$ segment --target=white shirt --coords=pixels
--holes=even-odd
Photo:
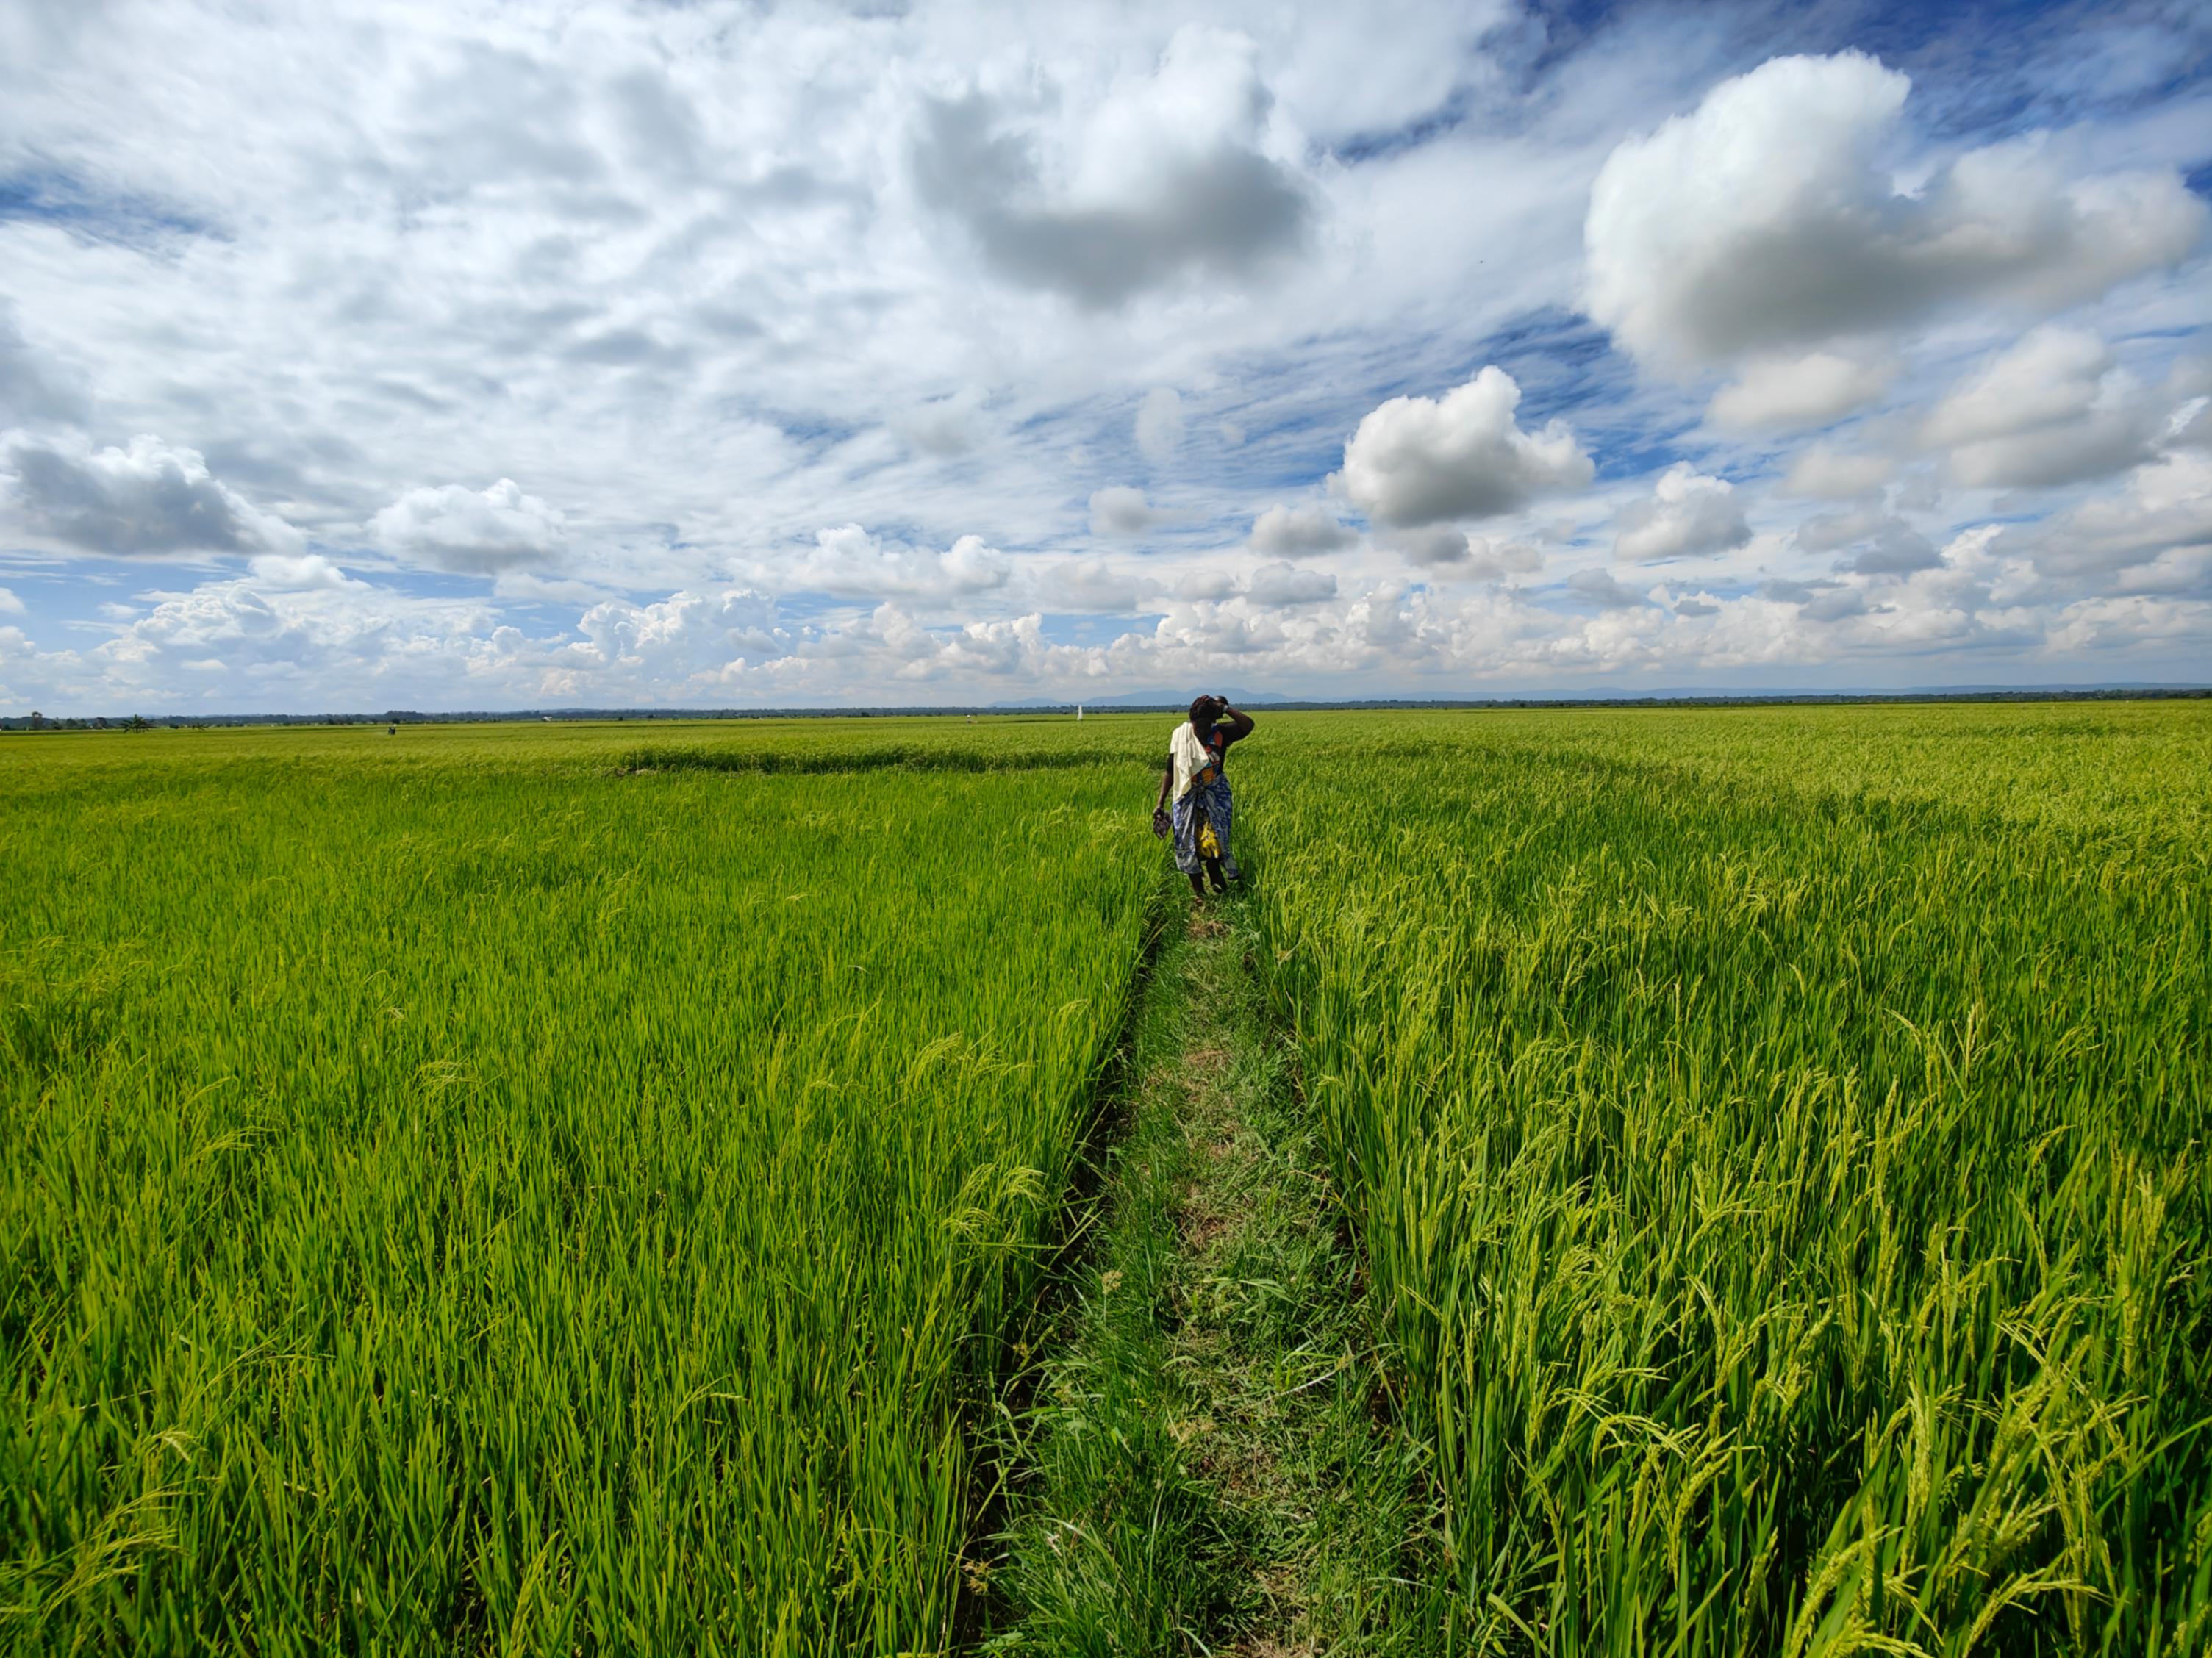
[[[1189,792],[1198,773],[1212,763],[1213,757],[1198,737],[1190,723],[1187,720],[1175,731],[1170,740],[1170,755],[1174,768],[1174,798],[1179,800]]]

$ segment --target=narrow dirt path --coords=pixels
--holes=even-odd
[[[992,1653],[1243,1655],[1247,1658],[1408,1651],[1414,1632],[1401,1609],[1402,1549],[1418,1532],[1407,1450],[1389,1428],[1360,1309],[1357,1267],[1297,1084],[1293,1053],[1267,1021],[1243,904],[1235,899],[1200,907],[1161,948],[1136,1019],[1118,1139],[1106,1154],[1091,1245],[1070,1268],[1057,1327],[1041,1337],[1029,1409],[1013,1418],[1012,1519],[990,1568]]]

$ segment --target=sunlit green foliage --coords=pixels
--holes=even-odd
[[[0,1131],[9,1149],[0,1187],[0,1650],[892,1652],[945,1644],[977,1497],[963,1430],[1082,1131],[1091,1077],[1124,1010],[1158,867],[1133,801],[1146,785],[1099,723],[900,727],[936,768],[885,763],[878,720],[652,730],[663,763],[638,771],[636,726],[21,737],[0,744]],[[804,758],[816,775],[764,778],[701,763],[737,750]],[[1028,774],[1001,765],[1073,751],[1081,762]]]
[[[1559,1654],[2202,1653],[2212,1634],[2212,1172],[2204,1142],[2212,1090],[2212,833],[2205,811],[2212,711],[2199,704],[1277,720],[1245,768],[1266,852],[1261,889],[1277,1003],[1295,1026],[1386,1316],[1407,1418],[1430,1444],[1447,1529],[1433,1615],[1450,1649]]]

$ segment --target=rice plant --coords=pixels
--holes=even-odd
[[[1121,1019],[1158,871],[1131,795],[1142,774],[1086,760],[1029,778],[1001,769],[1060,740],[1055,729],[909,732],[961,765],[822,764],[866,737],[812,723],[653,732],[694,757],[734,747],[812,756],[803,778],[631,765],[635,729],[191,732],[23,740],[0,754],[9,902],[0,914],[0,1648],[28,1652],[904,1652],[949,1645],[979,1497],[964,1435],[1085,1123],[1091,1078]]]
[[[1279,720],[1249,760],[1275,1002],[1296,1030],[1388,1324],[1404,1414],[1428,1445],[1443,1520],[1430,1616],[1440,1650],[1553,1654],[2201,1653],[2212,1633],[2212,1178],[2204,1142],[2212,1081],[2212,847],[2203,795],[2212,717],[2187,706],[1402,717],[1360,726]]]
[[[0,1105],[10,1153],[0,1189],[0,1646],[13,1650],[948,1652],[964,1639],[963,1571],[988,1522],[970,1444],[1087,1124],[1092,1078],[1122,1021],[1162,865],[1140,820],[1161,720],[1007,721],[167,732],[0,743]],[[1297,1044],[1382,1325],[1395,1421],[1418,1441],[1437,1525],[1408,1554],[1438,1652],[2193,1654],[2212,1637],[2212,1181],[2204,1151],[2212,1003],[2212,720],[2201,705],[2068,708],[1275,716],[1240,761],[1272,1000]]]

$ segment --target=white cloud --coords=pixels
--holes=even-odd
[[[2139,383],[2115,367],[2109,350],[2094,333],[2050,325],[2033,331],[1984,366],[1935,406],[1920,429],[1923,443],[1949,451],[1946,467],[1954,481],[1973,486],[2050,487],[2111,475],[2148,459],[2167,423],[2167,415]]]
[[[1013,572],[1010,559],[974,534],[963,536],[943,553],[872,534],[855,523],[818,531],[811,547],[794,559],[758,559],[747,563],[747,576],[761,585],[781,592],[814,591],[857,598],[896,597],[945,603],[957,596],[986,593],[1006,586]]]
[[[1504,542],[1469,536],[1467,539],[1468,558],[1457,572],[1476,580],[1498,583],[1510,576],[1536,574],[1540,568],[1544,561],[1540,549],[1525,542]]]
[[[1141,403],[1133,422],[1133,434],[1139,449],[1155,464],[1168,461],[1182,441],[1185,425],[1181,398],[1173,388],[1158,387],[1148,392]]]
[[[1743,507],[1728,481],[1698,473],[1686,461],[1673,465],[1657,479],[1651,499],[1630,504],[1616,516],[1620,531],[1614,545],[1615,556],[1633,562],[1650,562],[1709,555],[1743,546],[1752,538]]]
[[[1045,608],[1052,611],[1127,615],[1146,609],[1156,597],[1156,584],[1145,576],[1099,559],[1083,559],[1055,568],[1043,585]]]
[[[1310,605],[1334,598],[1338,589],[1336,576],[1327,572],[1301,568],[1285,561],[1260,565],[1251,572],[1244,589],[1254,604],[1271,608]]]
[[[10,589],[0,586],[0,614],[25,614],[26,607],[21,598]]]
[[[20,431],[9,434],[0,450],[0,496],[9,519],[37,541],[70,550],[113,556],[296,551],[303,539],[291,525],[259,509],[210,473],[200,452],[141,434],[127,446],[97,449],[76,435],[44,440]]]
[[[2202,601],[2175,603],[2136,595],[2079,601],[2063,610],[2049,633],[2050,646],[2062,652],[2102,652],[2137,651],[2148,646],[2194,647],[2212,631],[2212,604]],[[2201,682],[2201,673],[2190,677]]]
[[[474,602],[416,598],[366,584],[287,589],[266,586],[257,580],[224,580],[163,598],[143,616],[122,627],[89,654],[112,694],[150,691],[163,701],[180,695],[179,671],[210,674],[210,693],[252,708],[261,688],[330,687],[359,707],[375,707],[382,683],[434,667],[465,684],[489,642],[483,635],[494,623],[488,607]]]
[[[1233,278],[1255,276],[1298,245],[1306,235],[1311,204],[1301,179],[1261,149],[1273,98],[1259,73],[1255,45],[1243,34],[1192,23],[1176,32],[1152,76],[1119,83],[1099,100],[1062,152],[1040,155],[1044,134],[1019,122],[1020,111],[981,92],[928,104],[914,151],[914,174],[924,200],[966,230],[991,266],[1011,282],[1058,292],[1091,309],[1117,307],[1141,291],[1193,273]]]
[[[1796,452],[1778,489],[1783,495],[1802,499],[1850,501],[1879,495],[1897,472],[1899,464],[1888,455],[1839,450],[1825,444],[1814,444]]]
[[[1482,519],[1518,510],[1540,494],[1585,486],[1595,474],[1592,464],[1565,423],[1554,419],[1536,434],[1522,430],[1515,420],[1521,389],[1511,377],[1492,365],[1439,399],[1412,396],[1391,398],[1365,416],[1346,448],[1340,487],[1352,503],[1379,524],[1407,528],[1456,519]]]
[[[756,659],[780,654],[787,645],[774,630],[774,604],[767,596],[749,589],[726,589],[717,592],[676,592],[664,600],[642,605],[619,599],[601,602],[584,612],[576,625],[582,640],[575,653],[593,666],[629,671],[647,671],[658,681],[684,683],[700,675],[717,673],[749,654]]]
[[[2176,447],[2212,448],[2212,397],[2198,395],[2191,398],[2175,411],[2168,428],[2166,441]]]
[[[479,492],[458,484],[411,489],[374,516],[368,525],[371,538],[392,555],[407,562],[455,573],[484,574],[513,568],[557,564],[566,546],[564,513],[540,498],[526,493],[512,479],[501,478]]]
[[[1807,581],[1773,580],[1762,584],[1761,596],[1773,601],[1796,605],[1801,619],[1819,623],[1832,623],[1864,614],[1867,607],[1864,593],[1858,586],[1833,579]]]
[[[931,400],[896,422],[896,430],[916,449],[938,458],[952,458],[969,452],[981,442],[982,429],[976,396],[969,392]]]
[[[1595,567],[1575,572],[1566,581],[1566,590],[1574,598],[1602,610],[1627,610],[1643,608],[1650,602],[1647,595],[1620,582],[1610,570]]]
[[[322,554],[266,554],[255,556],[248,562],[256,584],[263,588],[292,590],[318,587],[339,588],[356,584],[341,568]]]
[[[49,422],[69,422],[83,419],[87,402],[72,380],[33,348],[21,331],[15,306],[0,296],[0,428]]]
[[[1175,597],[1188,602],[1217,602],[1234,597],[1241,590],[1241,583],[1232,570],[1220,568],[1201,568],[1190,570],[1178,579],[1174,588]]]
[[[210,0],[107,9],[0,57],[32,210],[0,216],[0,423],[73,458],[140,430],[193,446],[235,544],[175,550],[216,561],[224,580],[102,611],[82,566],[13,630],[117,648],[0,650],[6,695],[49,707],[510,707],[542,701],[770,704],[1151,687],[1234,671],[1245,683],[1388,692],[1735,673],[1849,683],[2037,677],[2064,616],[2070,637],[2119,638],[2189,660],[2189,608],[2209,587],[2192,498],[2162,461],[2082,496],[1960,499],[1968,477],[2049,479],[2049,465],[1975,465],[1974,444],[2018,446],[2025,433],[1917,451],[1922,422],[2060,298],[2137,266],[2194,165],[2186,90],[2142,81],[2125,107],[2087,98],[2036,53],[2006,54],[1994,25],[1946,19],[1956,53],[1838,170],[1832,145],[1801,166],[1755,122],[1714,171],[1662,179],[1665,238],[1629,299],[1639,321],[1687,346],[1633,381],[1570,333],[1543,337],[1577,301],[1591,181],[1623,137],[1692,108],[1741,35],[1640,13],[1559,38],[1529,58],[1530,37],[1492,0],[1472,9],[1389,0],[1382,14],[1241,4],[1208,13],[1249,39],[1152,8],[1033,9],[1018,30],[965,6],[566,8],[516,0],[495,16],[404,6],[348,15],[281,6],[241,31]],[[1325,505],[1316,444],[1340,443],[1405,386],[1438,393],[1472,364],[1510,364],[1585,448],[1621,457],[1676,442],[1701,472],[1865,509],[1838,526],[1760,534],[1727,561],[1806,580],[1784,599],[1720,582],[1653,602],[1571,603],[1568,571],[1610,548],[1601,516],[1651,485],[1571,503],[1575,524],[1548,539],[1519,511],[1528,469],[1464,465],[1455,427],[1370,493],[1413,521],[1354,513],[1349,468]],[[2148,409],[2159,454],[2202,453],[2212,388],[2173,360],[2202,355],[2201,247],[2177,275],[2128,281],[2060,319],[2114,345],[2086,410],[2035,428],[2071,452],[2106,410]],[[362,526],[426,482],[520,480],[539,499],[536,522],[398,556],[466,580],[383,572]],[[2069,125],[2036,146],[1976,150],[1981,112],[2055,111]],[[1177,531],[1174,560],[1085,550],[1086,501],[1103,535]],[[1935,562],[1922,531],[2010,522],[1984,553]],[[82,550],[6,505],[0,548]],[[2100,243],[2114,165],[2155,181]],[[1337,583],[1334,595],[1297,598],[1261,566],[1304,561]],[[1186,432],[1131,425],[1149,392],[1177,387]],[[1045,639],[1039,616],[1068,610],[1144,621]],[[1881,411],[1825,446],[1769,439]],[[2146,14],[2124,24],[2147,58],[2172,27]],[[941,109],[977,118],[950,150],[934,143]],[[2080,18],[2085,63],[2123,26]],[[1576,487],[1573,461],[1534,471],[1542,488]]]
[[[1759,355],[1744,362],[1734,380],[1714,395],[1708,415],[1715,426],[1729,432],[1787,431],[1827,426],[1881,397],[1895,379],[1896,365],[1887,360],[1864,361],[1832,352],[1818,351],[1799,355]]]
[[[1142,490],[1130,486],[1110,486],[1093,492],[1089,503],[1091,533],[1098,537],[1125,537],[1139,535],[1159,522],[1162,515],[1149,504]]]
[[[2055,576],[2094,576],[2144,563],[2169,552],[2212,546],[2212,454],[2193,450],[2176,452],[2134,470],[2118,493],[2094,497],[2039,525],[2006,531],[2006,543],[2025,546],[2038,569]]]
[[[1867,575],[1897,575],[1936,567],[1942,561],[1932,543],[1898,516],[1869,506],[1845,511],[1819,515],[1802,522],[1793,537],[1800,550],[1816,553],[1850,550],[1837,568]]]
[[[1277,504],[1267,508],[1255,521],[1248,540],[1254,551],[1285,558],[1334,551],[1352,544],[1358,538],[1322,505],[1312,503],[1295,507]]]
[[[1385,544],[1417,567],[1435,568],[1456,565],[1469,557],[1474,538],[1468,532],[1447,523],[1395,531],[1387,535]]]
[[[1675,373],[1911,323],[1951,304],[1983,299],[2049,310],[2098,294],[2124,277],[2177,264],[2198,242],[2206,210],[2172,170],[2071,178],[2033,140],[1974,149],[1935,168],[1917,191],[1901,193],[1886,162],[1897,141],[1909,80],[1857,52],[1834,57],[1781,57],[1713,88],[1696,110],[1615,148],[1595,181],[1585,227],[1589,312],[1642,361]]]

